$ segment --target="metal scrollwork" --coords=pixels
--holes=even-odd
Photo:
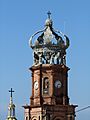
[[[50,15],[49,18],[46,20],[45,25],[45,29],[43,30],[41,30],[32,35],[29,40],[29,46],[33,49],[34,65],[43,64],[66,64],[66,50],[69,46],[70,42],[69,43],[69,38],[61,32],[58,31],[53,29],[52,24],[52,20],[50,19]],[[34,41],[32,41],[34,36],[38,34],[40,34],[41,32],[42,34],[38,36],[38,38]],[[58,35],[59,34],[61,35]]]

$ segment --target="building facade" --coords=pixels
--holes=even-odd
[[[75,120],[75,107],[78,107],[75,105],[70,105],[69,101],[68,90],[68,71],[71,70],[67,67],[66,62],[66,50],[69,46],[69,38],[60,31],[54,29],[53,26],[53,22],[51,18],[50,17],[51,12],[48,12],[48,17],[45,22],[45,27],[44,29],[37,32],[33,35],[31,37],[29,41],[29,44],[33,51],[33,60],[34,62],[31,68],[28,68],[31,70],[32,74],[32,79],[31,77],[32,83],[32,94],[30,98],[30,105],[27,105],[23,106],[25,111],[25,120]],[[38,35],[37,39],[34,39],[35,34],[36,35]]]

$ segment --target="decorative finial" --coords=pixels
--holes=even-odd
[[[12,89],[8,91],[11,93],[11,97],[12,97],[12,93],[16,91],[11,90],[13,89],[11,88]]]
[[[47,13],[48,15],[49,20],[50,18],[51,12],[49,11]]]
[[[10,98],[10,102],[8,108],[8,115],[6,120],[17,120],[15,116],[15,106],[13,102],[12,94],[14,91],[13,92],[12,87],[9,91],[11,95]]]

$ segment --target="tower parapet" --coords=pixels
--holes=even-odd
[[[29,45],[33,50],[34,65],[43,64],[66,64],[66,50],[69,46],[69,38],[60,31],[54,29],[53,26],[53,22],[51,18],[50,17],[50,11],[48,14],[48,17],[45,22],[45,27],[44,29],[37,32],[32,35],[29,40]],[[39,34],[41,33],[41,35],[39,35],[37,39],[33,41],[33,37],[38,34]]]

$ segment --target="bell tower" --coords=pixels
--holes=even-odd
[[[75,107],[78,107],[75,105],[70,105],[69,101],[68,92],[68,71],[71,70],[67,67],[66,62],[66,50],[69,46],[70,40],[69,42],[69,38],[60,31],[54,29],[53,26],[53,22],[50,16],[51,14],[52,13],[48,12],[48,17],[45,22],[45,27],[44,29],[37,32],[30,37],[29,44],[33,51],[33,60],[34,62],[31,68],[28,68],[31,70],[32,74],[32,79],[31,77],[32,83],[32,94],[30,98],[30,105],[27,105],[23,106],[25,111],[25,120],[75,120]],[[38,35],[37,39],[35,41],[34,36],[37,35]]]

